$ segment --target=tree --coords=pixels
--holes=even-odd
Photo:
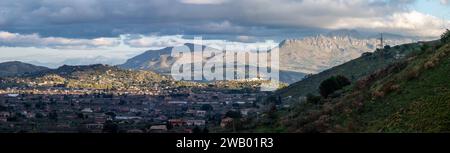
[[[118,133],[119,129],[117,124],[116,124],[112,121],[107,121],[104,123],[103,132],[110,133]]]
[[[268,97],[267,102],[270,103],[275,103],[273,104],[278,105],[282,104],[281,96],[273,96],[275,95]]]
[[[213,109],[213,107],[209,104],[204,104],[201,106],[201,110],[208,111],[212,111]]]
[[[57,121],[58,119],[58,115],[56,111],[57,110],[54,110],[48,114],[48,118],[51,120]]]
[[[24,106],[26,109],[30,109],[32,106],[33,105],[29,102],[25,102],[24,105]]]
[[[205,133],[209,133],[209,129],[206,127],[204,127],[202,132]]]
[[[128,103],[124,100],[120,100],[119,105],[126,105]]]
[[[169,122],[166,122],[166,127],[168,130],[173,129],[172,123],[171,125]]]
[[[1,105],[0,103],[0,111],[7,111],[8,109],[8,107],[4,105]]]
[[[228,111],[225,115],[225,117],[229,117],[233,119],[232,121],[232,125],[233,129],[234,132],[241,127],[241,124],[240,120],[242,116],[241,112],[239,111],[230,111],[232,110]]]
[[[201,129],[197,126],[196,125],[194,129],[193,127],[192,133],[196,134],[201,133],[202,133]]]
[[[446,29],[446,33],[445,31],[441,36],[441,42],[444,43],[449,43],[450,41],[450,30],[448,29]]]
[[[116,116],[116,113],[112,112],[108,112],[104,114],[107,115],[111,117],[111,119],[113,119],[114,120]]]
[[[39,119],[43,118],[45,116],[41,113],[36,113],[35,117]]]
[[[237,103],[233,103],[232,106],[234,108],[240,108],[240,105]]]
[[[77,113],[77,117],[80,119],[84,119],[83,120],[88,118],[86,114],[85,116],[83,113]]]
[[[268,112],[267,113],[268,118],[272,120],[272,121],[275,120],[276,120],[277,116],[277,108],[275,104],[272,104],[268,106],[269,108]]]
[[[196,134],[203,133],[209,133],[209,131],[207,127],[202,128],[204,129],[199,128],[201,127],[195,126],[192,131],[192,133]]]
[[[240,111],[230,111],[232,110],[228,111],[225,115],[227,117],[233,118],[234,119],[238,119],[242,117],[242,115]]]
[[[311,94],[307,94],[306,97],[308,103],[316,104],[320,102],[321,101],[321,97],[319,96],[314,95],[310,93]]]
[[[351,84],[351,83],[346,77],[338,75],[339,76],[333,76],[325,80],[321,83],[319,87],[320,91],[320,93],[325,99],[329,95],[335,92],[336,91],[341,89],[346,86]]]

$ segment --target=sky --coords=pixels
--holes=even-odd
[[[1,0],[0,5],[0,62],[18,60],[35,64],[55,67],[65,64],[93,64],[97,62],[108,64],[119,64],[130,58],[147,50],[177,45],[192,41],[192,37],[202,37],[205,44],[213,46],[219,46],[225,44],[231,44],[237,47],[244,46],[275,45],[280,41],[287,38],[299,38],[340,29],[354,29],[359,31],[379,33],[384,32],[409,36],[428,38],[437,38],[445,28],[450,28],[450,0],[444,0],[126,0]]]

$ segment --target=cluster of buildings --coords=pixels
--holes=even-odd
[[[238,112],[242,114],[243,118],[257,115],[259,113],[258,104],[259,97],[264,97],[267,93],[253,91],[231,92],[225,89],[211,88],[204,88],[200,90],[196,90],[191,88],[176,88],[160,90],[157,94],[135,94],[126,92],[104,91],[96,91],[81,89],[47,88],[45,89],[6,89],[0,90],[0,132],[117,132],[132,133],[155,132],[193,132],[195,128],[214,132],[223,128],[226,128],[232,118],[226,116],[227,112],[232,111]]]

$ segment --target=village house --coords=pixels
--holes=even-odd
[[[179,127],[184,125],[186,123],[181,119],[170,119],[169,122],[170,125],[174,127]]]
[[[154,133],[162,133],[167,131],[167,126],[165,125],[154,125],[150,127],[149,132]]]
[[[187,126],[204,126],[206,122],[205,120],[186,120],[185,122]]]
[[[106,115],[102,114],[95,114],[94,118],[94,122],[98,124],[102,124],[106,122],[107,118]]]
[[[223,119],[222,120],[220,124],[221,127],[224,128],[225,128],[232,124],[233,120],[232,118],[228,117]]]
[[[94,124],[85,124],[86,129],[87,129],[93,132],[101,132],[103,128],[103,124],[98,124],[92,123]]]
[[[85,108],[81,110],[81,112],[86,113],[93,113],[94,111],[90,108]]]
[[[205,117],[207,112],[203,110],[197,110],[196,112],[196,116],[199,117]]]
[[[132,130],[127,130],[126,134],[127,133],[144,133],[142,130],[138,129],[130,129]]]
[[[182,104],[186,104],[189,102],[185,101],[168,101],[168,104],[172,104],[177,105]]]

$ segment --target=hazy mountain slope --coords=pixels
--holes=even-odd
[[[173,47],[167,47],[169,48],[165,48],[158,50],[150,50],[143,53],[128,60],[123,64],[119,65],[119,67],[127,69],[131,69],[152,70],[161,73],[166,73],[170,72],[170,67],[165,66],[170,64],[166,62],[170,62],[172,65],[174,61],[166,59],[170,56]]]
[[[126,69],[145,70],[150,70],[159,73],[167,74],[171,72],[171,67],[177,59],[171,56],[171,53],[174,47],[168,47],[158,50],[151,50],[147,51],[128,60],[123,64],[119,65],[118,67]],[[194,44],[184,44],[184,45],[189,47],[190,50],[194,50]],[[202,46],[202,48],[206,50],[209,49],[213,49],[211,48],[207,48],[206,46]]]
[[[332,98],[322,99],[318,102],[304,101],[287,110],[279,110],[277,114],[276,123],[272,127],[281,131],[302,132],[450,132],[450,84],[448,80],[450,76],[450,43],[444,44],[437,42],[429,42],[427,43],[417,43],[421,46],[419,52],[403,60],[398,61],[363,78],[341,91],[336,93]],[[299,100],[291,99],[292,102],[297,101]]]
[[[0,77],[10,76],[26,74],[27,73],[31,73],[35,72],[48,70],[48,68],[40,66],[36,66],[31,64],[24,63],[16,61],[11,61],[13,62],[8,62],[0,63]]]

